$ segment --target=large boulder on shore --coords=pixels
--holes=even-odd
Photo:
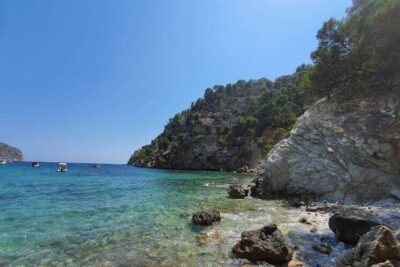
[[[364,218],[352,215],[334,214],[336,215],[331,216],[329,220],[329,227],[337,236],[338,240],[355,245],[358,241],[361,236],[371,230],[371,228],[380,224],[379,222]]]
[[[233,253],[237,255],[238,257],[247,259],[251,261],[266,261],[270,263],[281,263],[290,261],[292,259],[293,253],[290,245],[279,229],[277,227],[275,224],[270,224],[258,230],[248,231],[242,232],[241,238],[232,249]]]
[[[215,209],[213,209],[213,210],[209,212],[205,211],[201,211],[196,213],[192,215],[192,220],[193,224],[199,225],[202,226],[208,226],[213,224],[213,223],[221,220],[220,212]]]
[[[300,117],[291,132],[289,137],[276,144],[267,156],[263,173],[259,177],[259,184],[263,191],[263,196],[267,198],[308,195],[318,200],[339,201],[346,203],[362,203],[371,202],[390,197],[400,197],[400,133],[400,105],[399,96],[392,93],[387,93],[374,96],[355,99],[339,103],[333,100],[323,99],[314,104],[304,115]]]
[[[387,226],[375,226],[367,233],[362,236],[356,246],[352,249],[346,251],[337,258],[337,267],[354,267],[377,266],[399,266],[400,262],[400,244],[396,239],[392,231]]]

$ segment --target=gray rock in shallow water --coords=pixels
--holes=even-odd
[[[346,203],[361,203],[370,202],[398,195],[400,188],[400,102],[397,95],[382,95],[375,97],[358,99],[339,104],[325,99],[319,101],[302,116],[298,120],[289,137],[276,144],[267,156],[263,174],[259,178],[264,197],[311,196],[319,200],[336,201],[342,201]],[[386,115],[380,110],[390,110],[391,117]]]
[[[346,251],[337,258],[337,266],[342,267],[348,267],[352,266],[356,267],[373,266],[391,266],[387,261],[391,262],[392,266],[397,266],[398,261],[400,261],[400,243],[396,239],[392,231],[387,226],[375,226],[367,233],[362,236],[356,246],[352,249]]]
[[[221,220],[220,212],[214,209],[210,212],[203,211],[193,214],[192,219],[193,224],[199,225],[202,226],[208,226],[213,224],[213,223]]]
[[[292,259],[293,252],[287,240],[280,231],[275,224],[270,224],[258,230],[250,231],[246,231],[242,233],[241,238],[242,238],[232,249],[233,253],[234,253],[239,257],[247,259],[253,261],[266,261],[270,263],[281,263],[286,262]]]

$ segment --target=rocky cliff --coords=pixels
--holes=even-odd
[[[13,147],[3,143],[0,143],[0,158],[4,158],[7,161],[22,161],[23,159],[23,155],[21,151],[17,148]]]
[[[399,93],[380,93],[373,96],[358,98],[342,103],[332,100],[323,99],[302,115],[292,130],[289,137],[276,144],[267,157],[263,174],[258,179],[258,187],[260,193],[265,197],[309,196],[322,200],[351,202],[360,203],[378,200],[392,196],[400,199],[400,110]]]
[[[254,114],[254,109],[262,94],[271,89],[270,82],[264,79],[252,82],[239,82],[231,86],[215,87],[211,90],[207,90],[203,98],[194,103],[191,108],[174,116],[166,126],[164,132],[157,137],[151,144],[143,147],[132,155],[128,163],[135,166],[174,169],[233,170],[245,165],[254,166],[258,160],[262,159],[261,150],[256,144],[252,133],[247,132],[248,128],[254,128],[250,125],[255,124],[255,118],[249,114]],[[240,129],[243,134],[237,134]]]

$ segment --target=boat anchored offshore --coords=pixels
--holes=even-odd
[[[6,161],[4,157],[0,157],[0,164],[6,164]]]
[[[96,168],[100,168],[102,166],[98,163],[96,163],[92,165],[94,166],[92,167]]]
[[[59,164],[57,171],[60,172],[67,172],[68,170],[68,168],[67,163],[59,163],[58,166]]]
[[[39,162],[32,162],[32,166],[33,168],[37,168],[41,166],[40,165]]]

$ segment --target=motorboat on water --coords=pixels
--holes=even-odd
[[[68,170],[68,168],[67,163],[60,163],[59,162],[57,171],[60,172],[67,172]]]
[[[7,161],[6,161],[4,157],[0,157],[0,164],[6,164]]]
[[[92,165],[94,166],[92,167],[96,168],[100,168],[102,166],[98,163],[96,163]]]
[[[39,162],[32,162],[32,166],[33,168],[37,168],[41,166],[40,165]]]

